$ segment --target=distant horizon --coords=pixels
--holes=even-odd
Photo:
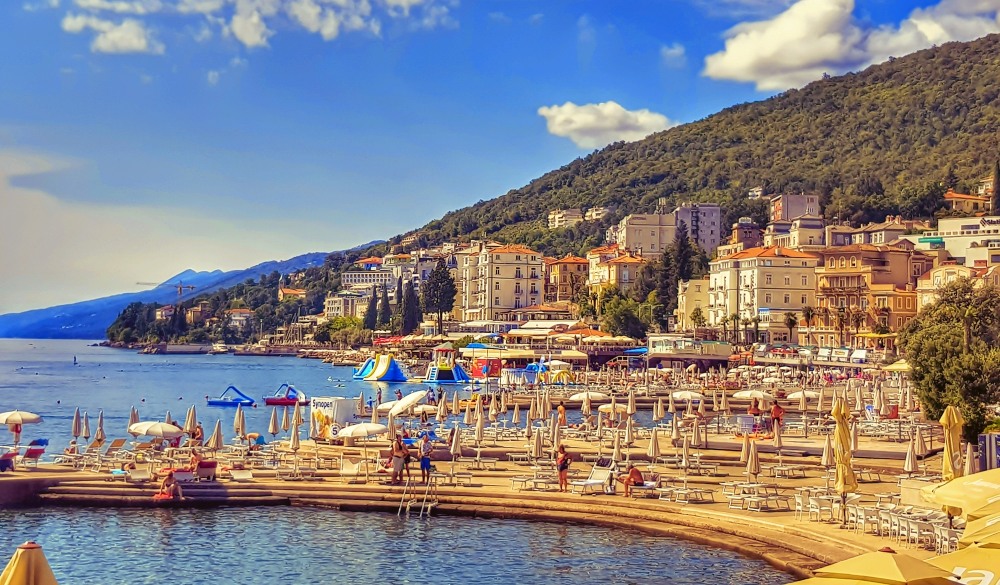
[[[0,231],[0,264],[12,277],[0,291],[0,315],[137,291],[137,282],[161,282],[184,270],[234,270],[315,250],[333,250],[414,230],[450,211],[500,196],[617,140],[631,141],[790,89],[949,41],[971,40],[1000,30],[1000,8],[958,0],[679,0],[624,3],[421,0],[28,0],[0,4],[0,16],[8,31],[0,40],[0,74],[8,84],[0,99]]]

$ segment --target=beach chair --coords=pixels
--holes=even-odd
[[[195,472],[197,481],[216,481],[216,474],[218,463],[217,461],[199,461]]]
[[[229,472],[231,480],[235,482],[245,482],[253,480],[253,475],[251,470],[247,469],[231,469]]]
[[[361,459],[349,457],[345,457],[341,459],[340,470],[340,474],[341,480],[345,483],[367,483],[367,461]]]
[[[131,470],[127,470],[126,475],[126,481],[134,483],[146,483],[152,480],[152,476],[148,469],[133,469]]]
[[[24,467],[37,467],[39,459],[45,452],[44,447],[32,447],[27,449],[25,453],[17,458],[17,463]]]
[[[114,466],[114,462],[118,457],[119,453],[126,443],[126,439],[114,439],[103,452],[98,451],[91,468],[92,471],[98,472],[105,466],[110,467]]]
[[[0,456],[0,472],[11,470],[12,472],[15,468],[15,462],[17,455],[17,451],[10,451],[1,455]]]
[[[600,460],[592,468],[590,473],[587,479],[570,481],[571,493],[576,493],[583,495],[589,492],[596,494],[603,493],[605,488],[611,480],[612,476],[612,470],[609,460]],[[608,463],[605,465],[599,465],[602,463]]]
[[[633,499],[638,498],[640,493],[645,497],[649,497],[656,495],[656,491],[660,483],[660,473],[649,473],[647,477],[644,477],[644,483],[632,485],[630,489],[631,495]]]

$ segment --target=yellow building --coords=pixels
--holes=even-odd
[[[300,289],[279,287],[278,292],[278,301],[280,302],[297,299],[305,299],[307,291],[304,289]]]
[[[690,317],[695,309],[700,309],[707,325],[709,315],[708,310],[709,300],[710,276],[706,275],[702,278],[678,282],[678,306],[675,313],[676,330],[681,331],[693,330],[696,326]]]
[[[820,251],[821,263],[817,269],[816,316],[812,329],[811,341],[821,346],[871,346],[872,334],[882,335],[898,332],[918,311],[916,286],[919,277],[934,267],[934,258],[921,252],[888,245],[854,244],[827,248]],[[884,338],[890,345],[892,338]]]
[[[587,259],[572,255],[568,255],[562,258],[546,262],[547,276],[546,301],[553,302],[572,301],[580,290],[585,289],[589,275],[589,263]]]

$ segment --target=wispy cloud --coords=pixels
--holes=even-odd
[[[676,42],[669,45],[661,45],[660,52],[661,61],[665,66],[674,68],[683,67],[686,63],[686,48],[681,44]]]
[[[487,15],[491,21],[502,24],[510,24],[513,20],[503,12],[491,12]]]
[[[616,141],[633,141],[641,139],[655,132],[667,129],[678,124],[661,114],[644,109],[630,111],[613,101],[603,103],[578,105],[572,102],[538,108],[538,114],[546,119],[548,132],[554,135],[568,138],[581,148],[589,149],[602,147]]]
[[[839,74],[883,61],[893,55],[902,55],[950,41],[968,41],[1000,30],[1000,0],[942,0],[936,5],[915,9],[901,22],[874,26],[854,18],[855,0],[799,0],[783,11],[770,19],[741,23],[726,32],[725,49],[706,58],[703,75],[713,78],[754,83],[759,91],[781,90],[800,86],[820,78],[824,73]]]

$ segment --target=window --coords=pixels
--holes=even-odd
[[[496,282],[495,285],[495,290],[500,290],[501,288],[501,286],[499,282]]]
[[[785,306],[788,306],[790,303],[790,295],[788,294],[784,294],[784,296],[783,301]]]
[[[784,279],[784,285],[789,286],[791,281],[790,276],[785,276]]]
[[[851,256],[850,259],[850,266],[853,268],[857,267],[857,259],[855,256]]]
[[[772,300],[772,296],[770,293],[766,293],[764,298],[765,304],[770,304]]]
[[[695,285],[695,292],[701,293],[701,285]]]
[[[835,261],[832,257],[828,259],[828,267],[830,268],[834,268],[835,266]]]
[[[495,274],[496,276],[500,276],[501,272],[501,270],[499,266],[498,265],[495,269]]]
[[[521,260],[521,256],[520,255],[516,255],[515,258],[516,261],[520,261]]]
[[[495,305],[499,305],[500,303],[500,298],[498,295],[495,299],[494,303]]]
[[[845,268],[846,266],[846,258],[844,257],[840,257],[839,262],[839,267],[841,268]]]
[[[802,295],[801,298],[801,303],[804,307],[807,303],[807,295]]]
[[[808,278],[806,275],[802,275],[801,278],[801,285],[803,286],[807,286],[808,284]]]
[[[772,277],[770,274],[766,274],[768,275],[765,275],[765,284],[768,285],[772,284]]]

